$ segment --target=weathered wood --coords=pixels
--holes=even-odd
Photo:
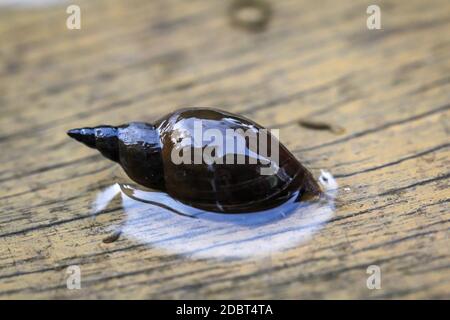
[[[366,9],[371,1],[271,1],[273,13],[265,32],[248,32],[230,25],[227,1],[79,1],[82,11],[82,30],[66,30],[65,6],[0,11],[0,243],[0,298],[426,298],[450,298],[449,212],[450,46],[448,39],[450,13],[448,1],[381,1],[383,30],[366,29]],[[122,237],[106,244],[107,227],[121,222],[121,208],[113,205],[94,220],[89,211],[96,192],[114,182],[115,165],[68,139],[66,129],[103,123],[118,124],[138,119],[151,120],[181,106],[213,106],[243,114],[268,127],[281,128],[281,141],[318,176],[320,169],[332,171],[340,185],[336,215],[310,242],[270,257],[263,263],[256,260],[219,261],[190,259]],[[66,289],[66,266],[78,264],[82,271],[82,290]],[[366,268],[374,263],[382,269],[382,290],[368,290]],[[298,126],[299,119],[336,125],[346,130],[341,134]]]

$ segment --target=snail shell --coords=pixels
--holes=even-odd
[[[226,137],[229,129],[235,130],[240,129],[258,133],[265,132],[258,138],[276,139],[261,126],[249,119],[220,110],[201,108],[185,108],[169,114],[152,124],[140,122],[134,122],[116,127],[104,125],[93,128],[84,128],[68,130],[68,135],[90,147],[98,150],[106,157],[120,164],[129,177],[140,185],[166,192],[174,198],[190,206],[204,210],[223,213],[238,213],[265,210],[279,205],[298,193],[299,202],[305,196],[315,196],[321,193],[320,188],[310,172],[277,140],[278,154],[278,165],[272,174],[261,174],[263,168],[267,168],[268,164],[253,160],[261,155],[250,145],[249,140],[244,140],[245,151],[240,153],[237,146],[232,151],[218,152],[216,141],[196,143],[194,128],[200,119],[202,132],[212,129]],[[214,161],[197,163],[173,161],[174,154],[184,156],[184,152],[192,151],[190,160],[197,150],[204,152],[213,146]],[[240,155],[245,160],[243,165],[237,161]],[[270,143],[267,154],[272,152]],[[230,164],[228,157],[235,160]]]

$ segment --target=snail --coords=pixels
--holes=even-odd
[[[244,117],[220,110],[209,108],[186,108],[172,112],[153,123],[133,122],[119,126],[101,125],[93,128],[88,127],[69,130],[66,134],[91,148],[97,149],[103,156],[120,164],[128,176],[137,183],[143,186],[168,193],[173,198],[185,204],[198,209],[220,213],[239,213],[261,211],[275,207],[295,196],[297,201],[321,195],[322,191],[312,175],[273,135],[260,125]],[[271,140],[271,144],[263,151],[264,144],[253,143],[252,138],[259,135],[259,143]],[[268,158],[268,154],[279,154],[276,163]],[[273,170],[266,172],[270,166]]]

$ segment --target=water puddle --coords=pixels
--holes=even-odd
[[[115,241],[119,236],[124,237],[178,254],[194,258],[237,258],[262,257],[298,246],[306,242],[334,215],[334,201],[337,191],[337,183],[329,172],[322,171],[319,181],[325,191],[321,199],[308,202],[295,202],[296,195],[281,206],[269,210],[242,214],[222,214],[203,211],[183,204],[163,192],[149,191],[127,183],[117,183],[100,192],[93,203],[93,213],[96,214],[105,209],[116,196],[120,196],[125,218],[121,225],[120,229],[115,231],[108,239],[107,243]]]

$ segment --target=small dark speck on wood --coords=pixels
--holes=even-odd
[[[229,17],[232,25],[253,32],[260,32],[265,30],[271,18],[272,14],[272,9],[269,3],[265,1],[261,0],[235,0],[231,5],[229,9]]]
[[[337,125],[331,124],[324,122],[316,121],[305,119],[301,119],[297,121],[299,125],[305,128],[315,130],[324,130],[329,131],[335,134],[340,134],[338,135],[345,133],[345,128],[342,127]]]
[[[118,231],[115,231],[110,235],[103,239],[103,243],[110,243],[114,242],[118,240],[122,233],[122,231],[120,230],[116,230]]]

